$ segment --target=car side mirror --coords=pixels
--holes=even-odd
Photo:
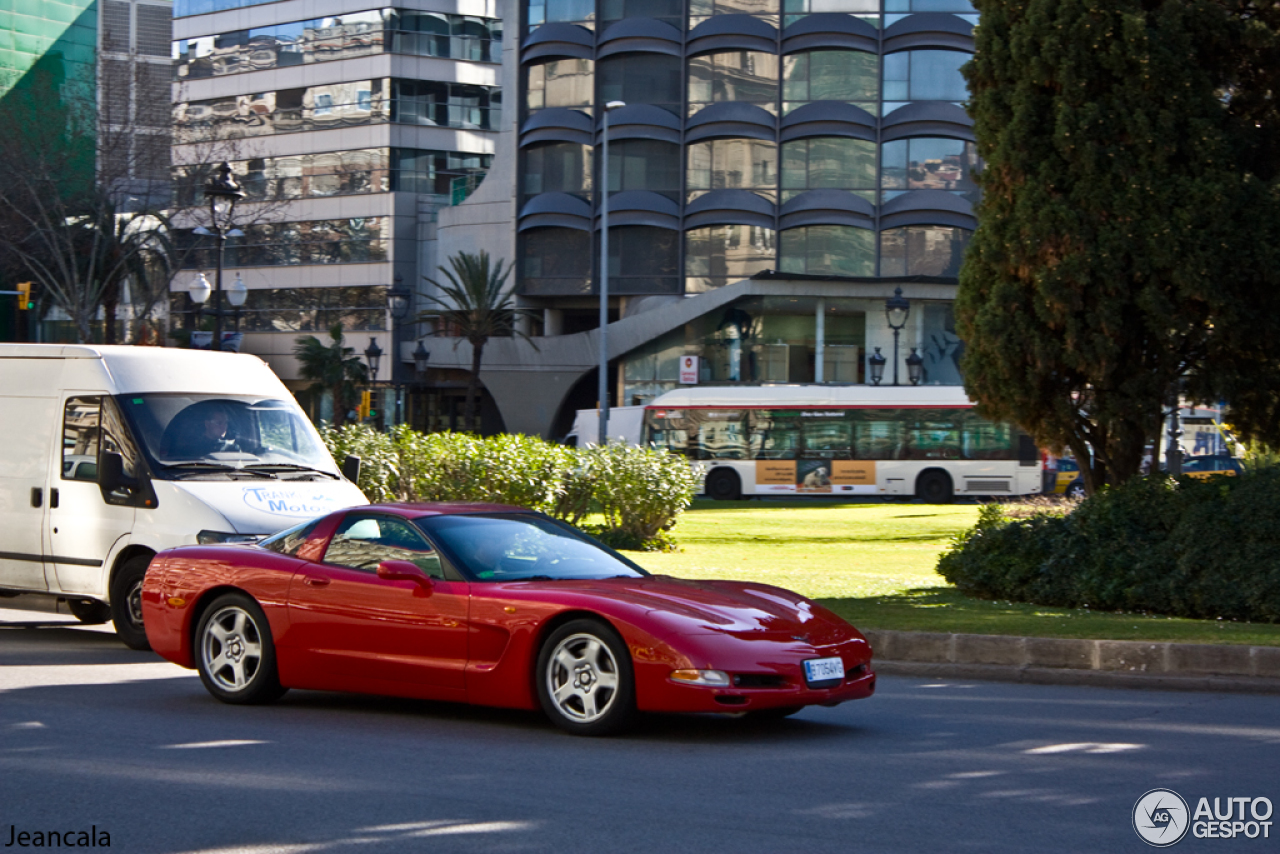
[[[429,593],[432,588],[431,579],[414,563],[404,560],[391,559],[382,561],[378,564],[376,575],[382,580],[408,580],[416,582]]]
[[[345,459],[341,467],[341,474],[348,480],[354,484],[358,483],[361,466],[361,458],[353,455],[348,455]]]

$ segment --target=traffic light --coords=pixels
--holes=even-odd
[[[32,282],[24,282],[18,283],[16,287],[19,293],[18,300],[18,310],[28,310],[31,306],[31,300],[30,298]]]
[[[358,408],[358,417],[362,420],[370,418],[371,404],[371,391],[365,390],[361,392],[361,399]]]

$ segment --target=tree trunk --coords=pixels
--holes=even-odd
[[[482,355],[485,341],[472,341],[472,362],[466,398],[464,419],[469,428],[475,432],[480,432],[477,414],[477,400],[479,396],[480,382],[480,372],[482,361]]]

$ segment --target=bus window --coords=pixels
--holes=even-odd
[[[907,415],[903,437],[904,441],[898,458],[911,460],[960,459],[960,437],[955,418],[945,411],[925,411]]]
[[[645,412],[642,443],[646,445],[655,445],[670,452],[686,456],[690,455],[689,432],[687,428],[689,424],[682,411]]]
[[[693,438],[694,458],[699,460],[722,459],[745,459],[749,457],[743,413],[736,411],[705,410],[697,414],[697,431]]]
[[[750,448],[754,459],[770,460],[768,459],[787,460],[796,458],[800,439],[798,426],[793,413],[766,411],[755,412],[752,419]]]
[[[1008,460],[1014,458],[1012,439],[1013,433],[1012,425],[993,423],[968,412],[962,419],[962,455],[964,459],[977,460]]]
[[[854,455],[857,460],[888,460],[897,459],[902,441],[902,425],[896,414],[889,411],[867,410],[857,414],[853,424],[854,432]]]
[[[801,420],[804,446],[803,457],[810,459],[835,459],[846,460],[852,458],[852,425],[842,417],[841,418],[809,419]]]

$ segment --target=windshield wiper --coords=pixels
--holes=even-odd
[[[264,463],[245,466],[246,470],[265,473],[276,472],[306,472],[320,474],[333,479],[339,479],[339,476],[327,471],[304,465],[285,463]]]
[[[161,464],[161,468],[172,471],[181,471],[186,470],[193,474],[198,474],[204,472],[217,472],[236,473],[270,479],[279,479],[276,475],[268,471],[251,471],[246,467],[231,466],[223,463],[193,461],[173,464]]]

